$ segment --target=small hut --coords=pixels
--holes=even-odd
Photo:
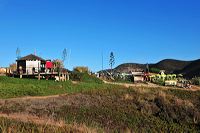
[[[32,54],[28,55],[17,60],[16,59],[17,65],[17,72],[19,73],[28,74],[32,74],[40,72],[44,72],[45,71],[45,67],[46,61],[42,58]]]

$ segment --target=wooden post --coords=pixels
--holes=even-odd
[[[20,75],[20,79],[22,79],[23,76],[21,75],[23,74],[22,70],[19,71]]]
[[[65,82],[66,80],[66,72],[62,73],[64,74],[63,78]]]
[[[40,72],[38,72],[38,79],[39,81],[41,77],[40,76]]]
[[[59,71],[59,82],[61,79],[61,73]]]
[[[65,81],[65,74],[63,72],[62,77],[62,81]]]
[[[49,80],[49,77],[51,76],[47,75],[46,74],[46,78],[45,76],[46,80]]]
[[[19,68],[20,80],[22,78],[23,70],[21,66],[19,66]]]
[[[66,72],[64,75],[64,81],[66,81]]]
[[[69,80],[69,73],[67,73],[67,80]]]

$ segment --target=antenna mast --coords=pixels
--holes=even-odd
[[[102,58],[102,72],[103,74],[104,65],[103,54],[103,50],[101,54]]]

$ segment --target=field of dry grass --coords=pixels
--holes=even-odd
[[[68,131],[77,132],[111,132],[115,131],[128,132],[134,131],[135,132],[178,132],[200,132],[200,91],[188,91],[172,89],[166,89],[151,87],[128,87],[118,86],[118,88],[108,89],[94,89],[82,92],[77,92],[63,95],[59,95],[43,97],[30,97],[6,99],[0,100],[0,118],[1,116],[0,122],[5,124],[1,130],[7,131],[12,129],[13,123],[14,123],[20,126],[14,127],[19,131],[28,131],[33,130],[36,132],[70,132]],[[29,125],[34,125],[32,129]]]
[[[57,83],[53,81],[42,81],[23,79],[16,79],[4,77],[0,77],[0,132],[36,132],[40,133],[65,132],[143,132],[200,132],[200,91],[198,86],[190,90],[170,87],[162,87],[152,84],[142,84],[102,83],[95,79],[89,79],[85,78],[82,82],[78,81],[74,82]]]

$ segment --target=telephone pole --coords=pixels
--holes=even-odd
[[[103,50],[101,54],[102,58],[102,75],[103,73],[104,65],[103,52]]]

